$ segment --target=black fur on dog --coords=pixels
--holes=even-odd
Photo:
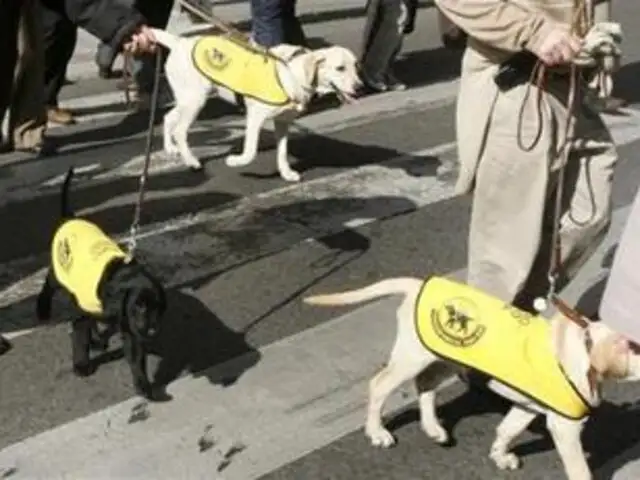
[[[123,339],[124,354],[130,366],[136,392],[150,400],[162,400],[166,394],[153,386],[147,373],[147,356],[150,344],[156,336],[161,326],[161,319],[166,307],[166,298],[164,289],[161,284],[134,259],[127,262],[117,258],[108,264],[101,276],[96,294],[102,305],[102,315],[97,316],[81,309],[74,294],[61,285],[55,275],[52,262],[50,265],[44,283],[37,299],[37,316],[40,321],[48,320],[51,315],[52,298],[57,291],[67,292],[74,301],[78,314],[72,321],[72,361],[74,373],[79,376],[88,376],[95,372],[96,362],[91,359],[90,350],[107,350],[110,336],[119,331]],[[56,231],[75,216],[69,207],[68,194],[73,174],[73,167],[68,172],[62,187],[61,200],[61,219],[57,226]],[[101,332],[99,323],[106,326]]]

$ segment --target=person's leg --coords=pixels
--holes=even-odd
[[[255,43],[264,47],[271,47],[285,42],[282,9],[282,0],[251,0],[250,5],[251,9],[252,27],[252,38]]]
[[[56,123],[65,124],[73,123],[74,119],[71,113],[58,108],[58,97],[65,80],[67,67],[75,48],[77,37],[77,27],[64,16],[42,4],[42,12],[45,59],[45,99],[49,121]]]
[[[95,61],[98,67],[98,73],[101,78],[109,78],[113,77],[113,65],[118,54],[109,44],[102,43],[97,47],[96,52]]]
[[[13,94],[11,102],[9,122],[9,130],[12,134],[15,149],[26,151],[42,155],[53,153],[52,145],[44,139],[47,121],[44,92],[44,46],[40,7],[40,3],[35,0],[23,0],[18,37],[18,59]]]
[[[0,45],[3,45],[0,49],[0,125],[9,110],[13,89],[14,77],[14,73],[16,69],[18,45],[17,40],[20,15],[20,0],[2,0],[0,3]],[[0,153],[4,153],[12,148],[12,138],[2,139],[0,134]]]
[[[534,108],[522,109],[522,137],[525,145],[533,144],[529,150],[520,149],[516,140],[518,133],[518,116],[526,91],[526,86],[521,86],[499,95],[496,100],[486,138],[485,145],[476,173],[469,233],[467,283],[507,303],[513,302],[524,287],[540,247],[544,214],[550,180],[550,156],[556,141],[553,131],[554,120],[547,109],[542,111],[540,118]],[[539,140],[533,142],[539,133]]]
[[[385,79],[388,67],[401,42],[403,26],[401,24],[403,8],[401,0],[376,0],[369,2],[367,8],[367,15],[375,18],[369,18],[371,25],[369,40],[364,42],[366,46],[361,59],[362,73],[362,80],[369,89],[376,91],[385,91],[390,88]]]
[[[611,196],[614,168],[618,158],[614,144],[609,132],[600,117],[586,108],[577,109],[575,137],[580,145],[572,150],[565,168],[563,190],[563,208],[560,221],[561,270],[558,274],[556,287],[558,291],[565,287],[598,247],[607,233],[611,217]],[[552,233],[556,223],[555,212],[556,187],[558,176],[557,166],[552,173],[554,188],[549,191],[539,251],[524,286],[517,298],[516,303],[523,308],[530,310],[536,297],[546,295],[549,287],[548,271],[551,265]]]
[[[289,44],[303,46],[307,46],[307,40],[300,22],[296,14],[296,0],[281,0],[283,4],[282,6],[283,28],[284,42]]]

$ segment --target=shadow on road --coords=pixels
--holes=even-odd
[[[585,428],[582,440],[591,470],[598,472],[595,478],[610,480],[615,472],[629,462],[637,460],[638,452],[634,449],[640,441],[640,431],[637,427],[640,421],[640,410],[637,405],[616,405],[606,401],[594,410]],[[463,418],[488,414],[500,414],[500,419],[509,410],[511,403],[499,396],[489,391],[471,389],[448,402],[438,407],[438,415],[444,427],[451,435],[450,447],[455,446],[458,441],[455,437],[455,427]],[[528,429],[537,437],[523,444],[518,438],[514,443],[514,453],[526,461],[527,456],[555,449],[542,417],[538,417]],[[391,419],[388,425],[392,432],[406,425],[419,422],[419,411],[415,408],[410,408]],[[464,442],[478,439],[459,439]]]
[[[186,372],[199,376],[206,376],[213,384],[225,386],[232,385],[247,370],[256,364],[260,358],[260,353],[247,343],[244,334],[233,331],[200,299],[195,291],[172,289],[168,293],[168,308],[160,337],[155,348],[160,360],[154,376],[156,382],[161,385],[168,385],[182,373]],[[221,364],[234,358],[232,365],[222,369],[208,370],[212,366]]]

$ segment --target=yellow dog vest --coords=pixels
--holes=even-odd
[[[205,76],[214,82],[242,95],[254,98],[268,104],[279,106],[289,104],[291,100],[281,84],[277,69],[277,59],[263,54],[240,41],[221,36],[206,36],[197,40],[192,51],[192,60],[197,69]]]
[[[52,245],[52,261],[53,271],[58,282],[68,290],[75,298],[79,306],[83,311],[97,315],[102,314],[102,304],[97,295],[98,286],[105,269],[113,259],[126,259],[127,255],[120,247],[99,228],[94,224],[82,219],[72,219],[64,223],[55,233]]]
[[[588,404],[569,381],[554,355],[549,322],[544,317],[530,315],[472,287],[442,278],[434,277],[425,283],[418,297],[416,305],[415,325],[418,336],[425,347],[436,355],[487,374],[563,416],[573,419],[583,418],[589,411]]]

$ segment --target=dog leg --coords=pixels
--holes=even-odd
[[[151,384],[148,378],[147,371],[147,356],[144,348],[130,332],[123,332],[123,344],[125,355],[130,367],[133,379],[134,387],[137,393],[150,400],[153,400],[153,394]]]
[[[189,148],[187,140],[189,128],[193,124],[202,108],[206,102],[206,94],[198,95],[193,94],[185,98],[177,98],[175,107],[177,119],[173,131],[173,136],[182,160],[186,166],[194,170],[199,170],[203,167],[198,159]]]
[[[443,445],[449,441],[449,436],[437,417],[435,404],[436,392],[437,387],[455,374],[451,367],[441,362],[432,365],[418,375],[415,380],[415,384],[418,392],[421,422],[421,426],[426,435],[437,443]]]
[[[568,480],[592,480],[592,475],[588,466],[581,441],[581,435],[583,424],[581,421],[567,419],[549,411],[547,418],[547,427],[562,461]]]
[[[36,313],[39,321],[45,321],[50,319],[51,313],[51,306],[53,297],[59,286],[51,268],[49,268],[40,292],[37,298]]]
[[[384,404],[388,396],[401,385],[415,377],[431,363],[432,359],[425,358],[419,359],[402,351],[401,345],[397,344],[393,351],[388,365],[384,368],[370,381],[369,392],[369,402],[365,430],[365,434],[370,438],[372,445],[386,448],[392,446],[395,442],[393,435],[383,426],[382,415]]]
[[[515,470],[520,466],[520,462],[517,456],[509,451],[512,441],[524,431],[537,415],[537,413],[526,410],[514,405],[509,411],[496,429],[496,437],[490,449],[490,457],[500,470]]]
[[[180,152],[173,135],[176,126],[179,119],[179,114],[178,109],[175,107],[166,113],[163,122],[163,149],[167,157],[170,158],[178,157]]]
[[[300,181],[301,175],[290,166],[288,158],[288,132],[291,122],[288,120],[275,118],[274,121],[274,128],[277,145],[277,164],[278,170],[281,176],[285,181],[294,182]]]
[[[228,155],[225,162],[228,167],[241,167],[250,164],[256,157],[258,149],[259,136],[264,123],[271,113],[271,107],[267,108],[263,105],[259,105],[249,99],[246,99],[247,105],[247,112],[245,134],[242,153],[238,155]]]
[[[91,336],[93,328],[92,324],[95,320],[84,315],[77,318],[72,321],[72,360],[73,370],[76,375],[82,377],[88,376],[95,372],[95,365],[90,359]]]

